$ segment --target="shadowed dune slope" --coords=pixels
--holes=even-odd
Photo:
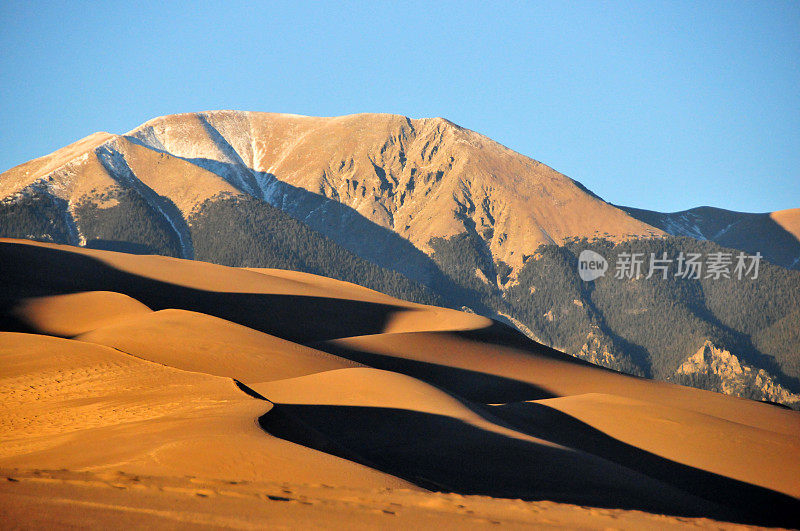
[[[412,489],[424,497],[428,490],[576,504],[609,510],[635,510],[685,517],[705,517],[748,524],[797,526],[800,513],[800,414],[771,405],[623,375],[576,359],[532,341],[504,325],[466,313],[405,302],[347,283],[294,272],[238,269],[163,257],[131,255],[4,239],[0,245],[0,399],[0,467],[201,478],[231,481],[263,481],[362,489],[352,500],[386,488]]]
[[[184,309],[216,316],[281,338],[302,342],[393,331],[442,330],[468,330],[488,326],[492,321],[483,317],[448,309],[415,304],[390,298],[377,302],[363,299],[364,288],[344,283],[316,283],[305,281],[306,275],[270,275],[247,270],[159,256],[142,256],[18,240],[0,239],[0,257],[7,265],[0,281],[4,290],[0,295],[0,318],[6,321],[5,327],[23,331],[45,332],[33,322],[17,317],[18,308],[25,307],[29,298],[90,291],[116,291],[138,300],[153,310]]]
[[[636,508],[660,512],[679,512],[686,515],[709,514],[720,510],[711,504],[603,459],[512,430],[486,419],[446,393],[407,376],[368,368],[354,368],[321,373],[290,380],[258,384],[253,387],[276,404],[274,409],[262,417],[261,424],[268,432],[336,453],[433,489],[499,496],[510,496],[561,501],[568,499],[595,506]]]
[[[549,408],[558,411],[590,426],[613,438],[632,446],[681,463],[757,485],[766,486],[800,498],[800,486],[795,473],[800,469],[800,448],[796,437],[763,429],[755,428],[677,407],[673,407],[654,402],[639,401],[615,395],[591,393],[530,402],[509,404],[492,408],[493,412],[515,425],[528,426],[541,423],[531,412]],[[687,432],[686,426],[691,426],[691,431]]]

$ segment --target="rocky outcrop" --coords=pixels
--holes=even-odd
[[[584,343],[579,351],[573,353],[574,356],[594,364],[614,369],[620,369],[620,361],[609,349],[608,345],[599,338],[594,332],[590,332],[587,337],[586,343]]]
[[[800,395],[793,393],[775,381],[775,378],[766,371],[743,362],[735,355],[729,351],[715,346],[711,341],[706,341],[698,351],[679,366],[675,373],[678,381],[684,381],[688,378],[699,379],[703,378],[716,380],[719,388],[714,390],[731,395],[758,399],[787,405],[796,408],[800,407]]]

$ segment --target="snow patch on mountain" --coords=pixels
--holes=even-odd
[[[685,236],[701,240],[709,240],[699,225],[697,217],[688,213],[682,213],[676,216],[665,214],[663,220],[666,232],[675,235]]]
[[[161,215],[169,224],[177,236],[181,250],[181,257],[191,259],[194,255],[191,238],[187,224],[176,207],[169,208],[167,201],[138,179],[127,163],[124,157],[111,142],[98,147],[95,151],[100,162],[112,177],[117,180],[125,187],[133,189],[146,201],[148,205]]]

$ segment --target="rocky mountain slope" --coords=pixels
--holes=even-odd
[[[608,367],[657,378],[675,378],[678,367],[709,340],[793,393],[800,392],[800,316],[793,305],[800,293],[797,274],[765,264],[770,274],[753,283],[727,285],[727,303],[742,310],[732,317],[706,282],[680,282],[667,288],[649,283],[582,283],[576,275],[578,242],[607,250],[641,240],[645,250],[676,253],[699,239],[704,252],[722,252],[723,246],[759,252],[775,263],[792,266],[800,232],[797,211],[749,215],[705,208],[677,214],[662,214],[610,205],[574,181],[539,162],[512,151],[483,136],[439,118],[415,120],[396,115],[368,114],[330,118],[229,111],[161,116],[123,135],[97,133],[51,154],[0,174],[0,236],[34,239],[103,249],[191,258],[233,266],[286,268],[339,278],[411,300],[462,308],[505,321],[558,349]],[[771,395],[752,381],[745,395],[768,401]],[[711,386],[709,379],[684,378],[689,384]],[[670,235],[690,235],[694,240],[674,238]]]
[[[565,237],[603,235],[616,239],[629,235],[657,235],[661,232],[599,199],[577,183],[541,163],[507,149],[488,138],[439,118],[414,120],[394,115],[368,114],[326,118],[248,112],[222,111],[168,116],[152,120],[122,136],[97,133],[55,153],[9,170],[0,177],[0,198],[17,198],[35,193],[47,194],[65,203],[62,208],[78,228],[70,237],[74,244],[85,241],[75,209],[87,201],[95,201],[101,209],[113,206],[118,189],[134,189],[173,227],[183,257],[193,256],[185,224],[207,199],[243,195],[262,199],[383,266],[390,262],[385,251],[396,234],[427,255],[431,238],[446,238],[465,233],[473,234],[495,262],[506,262],[513,270],[542,243],[560,243]],[[393,261],[395,268],[406,267]]]
[[[540,341],[593,363],[643,376],[682,383],[755,399],[798,405],[795,395],[799,390],[800,363],[798,329],[800,322],[800,274],[765,262],[760,265],[758,276],[707,278],[705,272],[698,278],[683,278],[676,275],[681,253],[693,253],[706,257],[716,253],[735,253],[711,242],[671,237],[662,239],[632,240],[615,244],[605,241],[568,241],[564,246],[545,245],[522,268],[515,283],[504,290],[502,299],[516,318],[527,326]],[[712,344],[718,353],[726,351],[742,365],[751,367],[753,378],[730,370],[710,371],[697,363],[697,371],[678,371],[685,363],[707,344]],[[591,282],[583,282],[576,273],[579,254],[590,249],[609,260],[609,270],[606,275]],[[668,266],[666,277],[658,270],[650,276],[650,263],[642,264],[641,275],[630,278],[618,275],[617,269],[623,256],[666,257]],[[789,393],[775,392],[779,385]]]

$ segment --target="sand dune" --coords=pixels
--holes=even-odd
[[[480,334],[430,333],[409,333],[405,334],[386,334],[337,339],[329,342],[331,351],[367,365],[401,372],[423,379],[457,394],[480,402],[497,404],[525,400],[531,400],[592,393],[612,394],[637,400],[651,401],[702,413],[748,426],[796,437],[800,436],[800,415],[793,411],[766,404],[705,391],[632,377],[577,361],[569,356],[531,342],[526,349],[482,341]]]
[[[278,275],[160,256],[135,256],[113,252],[100,252],[83,248],[32,242],[0,238],[0,256],[7,253],[10,266],[5,272],[8,292],[3,296],[13,308],[24,307],[28,298],[87,291],[120,291],[153,309],[185,309],[213,315],[286,339],[304,341],[375,333],[429,330],[471,330],[487,326],[491,321],[483,317],[453,310],[416,304],[385,296],[345,282],[327,280],[311,282],[306,274],[289,272]],[[36,328],[37,323],[28,319],[23,322],[27,330],[42,333],[48,330]],[[65,278],[63,274],[65,268],[71,273]],[[8,310],[7,314],[16,315],[15,310]]]
[[[345,487],[259,482],[234,482],[209,479],[63,471],[25,471],[0,469],[0,497],[0,518],[5,522],[24,522],[31,528],[80,528],[90,522],[100,525],[109,523],[121,528],[176,529],[190,528],[247,529],[305,528],[361,530],[382,529],[485,529],[499,526],[503,529],[697,529],[718,529],[728,527],[712,520],[669,517],[634,511],[603,509],[548,502],[536,502],[444,493],[432,493],[401,489],[365,490]]]
[[[718,510],[712,505],[611,462],[551,442],[544,438],[533,437],[493,422],[448,394],[415,379],[395,373],[367,368],[354,368],[321,373],[294,379],[254,385],[254,389],[276,404],[275,408],[261,418],[262,426],[269,432],[367,464],[431,488],[499,496],[515,496],[563,501],[566,492],[582,491],[581,502],[601,507],[614,506],[654,510],[679,507],[686,514],[709,514]]]
[[[110,346],[133,356],[180,369],[233,378],[248,384],[295,377],[322,371],[351,367],[358,364],[345,359],[253,330],[240,325],[201,313],[171,309],[129,318],[78,336],[78,340]]]
[[[635,527],[718,524],[697,517],[747,524],[795,526],[800,522],[800,414],[768,404],[631,377],[590,365],[531,341],[497,322],[457,311],[408,303],[348,283],[291,272],[237,269],[161,257],[131,255],[4,239],[0,244],[3,273],[0,280],[0,466],[11,479],[0,487],[0,516],[13,523],[72,525],[80,514],[104,526],[121,520],[132,525],[242,527],[289,524],[297,527],[420,526],[478,526],[492,521],[511,526],[605,527],[611,521]],[[196,503],[212,497],[218,505]]]
[[[800,446],[796,437],[763,429],[755,428],[677,407],[635,400],[616,395],[591,393],[537,401],[533,403],[517,403],[497,407],[498,415],[516,424],[529,425],[528,411],[543,406],[559,411],[598,430],[619,441],[667,459],[728,477],[774,489],[800,498],[800,485],[796,473],[800,468]]]
[[[128,296],[120,293],[104,291],[93,291],[24,299],[14,308],[13,313],[22,322],[44,334],[67,337],[75,336],[103,326],[125,317],[146,315],[152,311],[147,306]]]
[[[265,434],[254,420],[271,409],[270,403],[253,398],[240,390],[231,379],[180,370],[135,358],[104,346],[31,334],[1,333],[0,338],[0,398],[5,410],[0,421],[0,466],[53,469],[100,470],[125,470],[133,474],[191,475],[251,481],[283,481],[355,485],[372,488],[412,486],[403,481],[352,463]]]
[[[450,309],[413,303],[392,297],[358,285],[343,281],[301,272],[261,268],[247,268],[247,270],[261,273],[274,278],[282,279],[317,289],[316,295],[384,304],[395,306],[406,310],[393,313],[381,332],[385,333],[457,330],[474,330],[489,327],[493,321],[483,316]]]
[[[800,242],[800,208],[796,208],[794,209],[790,209],[778,211],[771,213],[770,216],[773,220],[785,230],[792,235]]]
[[[251,387],[274,403],[287,404],[305,404],[397,408],[474,420],[480,418],[455,398],[432,386],[413,378],[393,372],[363,367],[316,374],[309,376],[265,383],[255,383]]]
[[[303,272],[268,268],[240,268],[248,271],[257,272],[274,279],[282,279],[284,285],[292,285],[294,290],[307,289],[315,294],[339,295],[344,298],[380,303],[393,304],[404,307],[413,308],[421,305],[399,299],[359,285],[339,280]]]

